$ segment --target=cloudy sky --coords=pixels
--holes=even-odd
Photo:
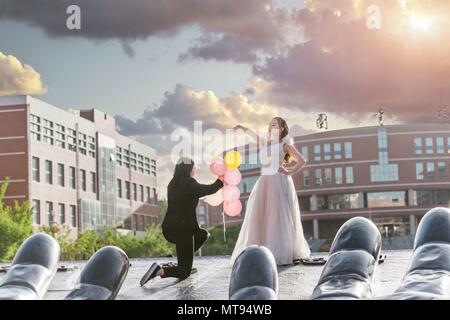
[[[238,123],[260,129],[275,115],[284,116],[297,135],[315,130],[315,120],[319,112],[328,112],[330,129],[376,124],[375,112],[382,106],[386,111],[388,123],[436,122],[435,110],[448,104],[450,96],[450,33],[449,22],[450,2],[446,0],[203,0],[39,0],[0,0],[0,95],[31,94],[61,108],[97,108],[116,116],[116,122],[121,132],[150,145],[160,152],[160,192],[162,196],[173,165],[169,160],[170,134],[177,128],[193,129],[193,121],[201,120],[206,128],[227,129]],[[66,26],[66,8],[74,4],[81,8],[81,30],[69,30]],[[199,180],[211,180],[204,171]]]

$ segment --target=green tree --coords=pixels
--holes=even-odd
[[[6,206],[4,203],[4,199],[9,183],[8,177],[0,187],[0,261],[5,262],[10,261],[14,256],[17,250],[20,246],[32,233],[32,209],[27,201],[20,203],[15,201],[13,206]]]
[[[159,222],[162,223],[163,220],[167,211],[167,209],[168,205],[167,200],[159,200],[158,203]]]

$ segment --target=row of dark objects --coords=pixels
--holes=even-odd
[[[29,300],[42,299],[46,292],[58,269],[57,265],[60,253],[59,243],[49,235],[42,233],[38,233],[29,237],[21,246],[16,254],[10,267],[0,284],[0,300]],[[108,246],[99,250],[91,257],[81,273],[74,288],[64,299],[68,300],[104,300],[115,299],[129,270],[129,259],[123,250],[114,246]],[[59,270],[67,272],[67,267],[63,267]]]
[[[373,299],[373,277],[380,258],[381,238],[379,230],[370,220],[360,217],[349,219],[339,230],[331,247],[329,255],[317,284],[311,296],[314,300],[337,299]],[[393,293],[378,299],[450,299],[450,210],[446,208],[434,208],[423,217],[418,227],[415,239],[412,258],[408,269],[398,289]],[[39,233],[31,236],[20,247],[9,270],[0,283],[0,300],[42,299],[58,269],[57,265],[60,253],[59,243],[47,234]],[[276,262],[271,252],[263,246],[250,246],[241,253],[234,263],[230,279],[229,296],[231,300],[270,300],[278,298],[278,274]],[[65,299],[70,300],[89,299],[100,300],[115,299],[127,275],[130,265],[128,257],[123,250],[114,246],[107,246],[97,251],[82,270],[75,286]]]
[[[406,273],[400,285],[393,293],[380,297],[374,297],[373,288],[373,277],[380,258],[381,243],[381,235],[378,229],[370,220],[360,217],[353,218],[344,223],[337,233],[331,247],[329,255],[317,284],[310,298],[314,300],[375,299],[385,300],[450,299],[450,209],[439,207],[427,212],[421,220],[416,233],[413,250],[413,255]],[[277,267],[273,255],[267,248],[259,246],[251,246],[242,252],[236,260],[232,270],[229,291],[230,300],[272,300],[278,298],[278,280]]]

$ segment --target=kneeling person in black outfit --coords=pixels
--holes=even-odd
[[[164,277],[173,277],[184,279],[190,276],[193,262],[193,254],[205,243],[209,236],[208,231],[199,227],[196,214],[196,209],[199,198],[216,193],[219,189],[223,187],[223,177],[219,177],[213,184],[207,185],[199,184],[193,177],[195,172],[194,163],[191,159],[181,158],[176,165],[173,177],[167,188],[168,206],[166,215],[162,224],[163,234],[167,241],[175,244],[178,262],[178,265],[169,264],[161,266],[155,262],[141,280],[141,286],[156,276]]]

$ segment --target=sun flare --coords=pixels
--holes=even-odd
[[[414,14],[410,16],[410,24],[413,30],[423,32],[429,31],[431,28],[433,24],[433,20],[431,17],[423,16],[419,16]]]

